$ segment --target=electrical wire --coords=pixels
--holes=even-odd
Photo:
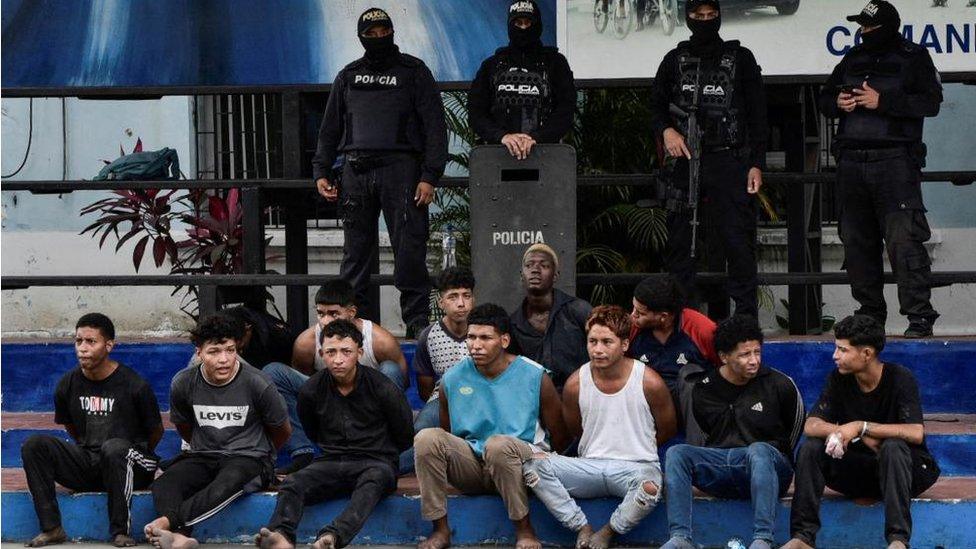
[[[13,172],[9,174],[1,175],[0,176],[4,179],[10,178],[16,176],[25,166],[30,153],[32,142],[33,118],[33,98],[29,98],[29,126],[27,147],[22,161],[17,169]]]

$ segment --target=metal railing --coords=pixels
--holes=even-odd
[[[230,275],[171,275],[53,276],[5,276],[0,279],[0,288],[7,290],[23,289],[34,286],[196,286],[199,290],[199,308],[204,313],[217,308],[217,287],[284,286],[301,290],[289,295],[289,319],[306,314],[308,305],[304,287],[319,285],[333,276],[302,274],[264,274],[264,224],[263,207],[272,200],[286,203],[298,194],[305,195],[313,186],[308,179],[257,179],[239,180],[215,179],[211,180],[148,181],[6,181],[0,192],[27,191],[38,194],[60,194],[79,191],[155,189],[241,189],[244,232],[243,274]],[[759,273],[759,284],[798,287],[849,284],[847,272],[820,272],[816,269],[804,271],[794,270],[784,273]],[[650,186],[655,184],[656,174],[602,175],[578,176],[577,184],[582,187],[615,186]],[[764,175],[764,181],[786,183],[791,191],[831,182],[836,178],[832,173],[769,173]],[[658,273],[577,273],[578,284],[611,284],[632,285],[649,276],[666,276]],[[288,243],[286,254],[307,258],[307,232],[304,216],[293,217],[293,225],[286,228]],[[943,172],[922,172],[924,182],[950,182],[957,185],[972,184],[976,179],[975,171],[947,171]],[[933,286],[976,282],[976,271],[933,272]],[[820,231],[819,226],[811,227],[806,219],[787,217],[788,242],[795,234],[807,235],[812,231]],[[700,285],[716,285],[725,282],[725,273],[701,273],[698,278]],[[446,188],[466,188],[468,178],[442,178],[438,186]],[[393,275],[372,275],[372,285],[392,285]],[[810,326],[795,326],[791,324],[791,333],[806,333],[817,328]],[[886,272],[885,283],[894,283],[893,275]],[[803,310],[801,318],[811,316]],[[300,311],[290,310],[297,305]]]

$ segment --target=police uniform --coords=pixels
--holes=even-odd
[[[922,141],[924,117],[937,115],[943,98],[939,76],[926,49],[900,37],[900,21],[893,19],[870,34],[879,33],[866,42],[851,49],[834,70],[824,87],[820,99],[821,108],[825,115],[840,118],[834,148],[837,159],[837,194],[840,213],[839,232],[845,248],[845,265],[851,281],[852,295],[861,305],[857,313],[870,315],[885,323],[887,312],[883,291],[883,267],[882,248],[886,246],[889,260],[897,282],[900,312],[911,321],[907,336],[930,336],[932,324],[939,315],[931,306],[931,279],[930,258],[923,245],[930,237],[921,190],[921,169],[924,165],[925,147]],[[859,106],[849,113],[838,109],[837,101],[841,86],[860,88],[864,82],[879,92],[878,108],[873,110]],[[886,13],[897,19],[894,7],[879,7],[880,2],[871,2],[863,13],[850,19]]]
[[[728,276],[727,290],[736,307],[736,313],[757,315],[756,219],[757,213],[756,197],[747,193],[748,172],[752,168],[764,169],[767,129],[765,97],[760,68],[751,52],[736,41],[723,42],[715,34],[716,40],[701,44],[685,40],[666,55],[660,65],[651,90],[652,129],[660,139],[667,128],[673,128],[685,135],[684,122],[674,119],[669,111],[671,103],[687,111],[692,104],[695,81],[700,83],[697,119],[702,132],[700,193],[705,223],[712,225],[713,240],[708,247],[709,256],[727,264]],[[665,255],[666,267],[681,285],[685,295],[695,296],[696,261],[690,256],[691,233],[691,211],[668,212],[669,239]],[[686,193],[688,186],[688,161],[683,157],[676,160],[671,174],[673,186]]]
[[[429,228],[428,207],[416,205],[415,195],[418,182],[436,183],[443,173],[447,160],[447,137],[443,106],[432,73],[420,59],[402,53],[393,45],[391,36],[388,51],[371,59],[369,54],[347,65],[335,79],[319,133],[317,151],[313,161],[314,178],[333,181],[332,168],[338,154],[345,154],[339,197],[345,240],[340,276],[355,286],[358,306],[366,307],[371,258],[376,252],[375,225],[382,210],[390,236],[394,255],[394,283],[401,294],[402,318],[409,328],[428,325],[430,284],[426,256]]]
[[[576,93],[572,72],[565,57],[556,48],[543,46],[541,41],[542,21],[536,3],[526,0],[512,2],[509,13],[509,26],[510,44],[499,49],[481,65],[472,84],[468,98],[469,118],[472,128],[481,141],[496,145],[507,133],[528,133],[537,143],[558,143],[571,129],[576,100]],[[521,16],[532,20],[532,26],[525,30],[514,28],[514,20]]]

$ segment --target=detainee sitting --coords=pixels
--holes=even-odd
[[[536,453],[552,449],[562,450],[568,442],[561,413],[559,395],[542,366],[524,357],[511,354],[507,350],[511,342],[509,317],[499,305],[487,303],[473,308],[468,318],[468,348],[471,355],[444,373],[440,394],[440,427],[421,430],[415,437],[416,469],[420,488],[422,517],[433,522],[433,531],[418,549],[443,549],[451,544],[451,533],[446,508],[447,489],[452,486],[467,494],[499,493],[516,530],[516,548],[521,549],[537,549],[541,547],[530,522],[527,491],[523,476],[522,465]]]
[[[237,317],[220,312],[202,320],[190,333],[201,366],[181,370],[172,381],[170,399],[170,418],[183,440],[189,443],[190,448],[182,452],[152,485],[153,498],[158,517],[145,526],[145,533],[152,544],[163,549],[189,549],[199,544],[191,535],[195,525],[213,516],[246,492],[258,490],[269,484],[272,478],[276,451],[292,434],[286,407],[276,388],[258,369],[240,362],[237,355],[237,344],[243,335],[244,325]]]
[[[363,355],[359,364],[381,371],[403,391],[408,386],[407,363],[397,340],[392,334],[377,323],[357,317],[357,308],[354,302],[355,292],[349,283],[340,279],[334,279],[325,283],[315,294],[315,310],[318,320],[315,325],[303,331],[295,340],[290,366],[282,363],[271,363],[263,369],[272,380],[284,399],[292,419],[293,432],[283,449],[292,457],[292,462],[276,471],[278,475],[286,475],[298,470],[312,462],[315,446],[305,433],[301,424],[297,420],[297,400],[299,391],[311,375],[326,368],[321,352],[321,332],[330,322],[341,319],[353,322],[363,335]]]
[[[347,546],[360,530],[380,500],[395,490],[399,455],[413,442],[412,412],[403,392],[379,371],[358,364],[363,354],[362,335],[352,321],[336,320],[323,328],[321,350],[327,369],[314,374],[299,391],[298,412],[306,433],[322,450],[322,456],[287,478],[279,488],[277,504],[267,527],[261,529],[255,540],[262,549],[292,549],[296,542],[296,531],[305,506],[349,495],[350,501],[338,516],[320,530],[313,545],[314,549],[333,549]]]
[[[159,459],[153,452],[163,435],[162,422],[155,394],[142,376],[110,357],[115,341],[115,329],[111,320],[100,312],[82,315],[76,324],[74,343],[78,366],[62,375],[54,394],[55,422],[64,426],[73,442],[49,435],[31,435],[21,447],[23,467],[41,530],[26,546],[37,547],[66,542],[67,535],[63,528],[55,491],[55,482],[76,491],[106,491],[108,498],[109,531],[114,547],[125,547],[137,545],[130,533],[130,504],[132,491],[146,488],[152,482]]]
[[[667,387],[660,375],[640,361],[626,357],[631,329],[631,317],[619,306],[597,306],[587,321],[587,344],[590,361],[570,376],[562,394],[563,416],[571,435],[579,437],[579,457],[567,457],[554,454],[537,455],[523,465],[528,485],[563,526],[578,533],[575,548],[606,549],[615,536],[629,532],[654,509],[661,496],[663,478],[657,449],[677,432],[674,406]],[[605,525],[595,533],[586,515],[573,498],[608,497],[624,498]]]

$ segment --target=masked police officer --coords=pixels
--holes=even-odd
[[[576,99],[573,75],[566,59],[556,48],[543,46],[541,40],[543,28],[540,10],[534,0],[516,0],[509,6],[508,23],[509,45],[498,49],[494,54],[483,62],[476,75],[469,93],[469,117],[472,128],[482,141],[492,144],[503,143],[514,157],[524,160],[535,143],[555,143],[560,141],[571,128]]]
[[[728,291],[739,314],[757,315],[756,217],[757,205],[756,194],[761,187],[768,131],[765,98],[760,69],[751,51],[734,41],[725,42],[720,36],[721,16],[718,0],[687,0],[686,5],[686,22],[692,34],[690,40],[682,42],[665,56],[660,65],[651,89],[651,115],[652,127],[668,155],[676,158],[671,185],[687,193],[690,152],[686,138],[686,120],[676,118],[668,111],[672,104],[687,112],[696,106],[698,125],[701,130],[701,163],[700,192],[706,222],[714,225],[713,233],[722,241],[710,247],[709,253],[723,254],[728,272]],[[695,262],[690,253],[692,239],[691,212],[686,209],[669,212],[668,224],[670,234],[665,258],[668,271],[679,281],[686,295],[695,296]]]
[[[873,316],[884,324],[887,312],[883,291],[883,270],[882,247],[886,246],[889,260],[897,282],[900,311],[910,321],[905,337],[926,337],[932,335],[932,326],[938,314],[931,305],[930,257],[923,245],[930,237],[920,185],[920,169],[924,165],[925,147],[922,141],[924,117],[935,116],[939,111],[943,96],[939,76],[926,49],[902,38],[899,12],[884,0],[871,0],[861,12],[847,18],[861,25],[861,43],[850,50],[834,70],[823,89],[819,102],[825,115],[840,118],[834,150],[838,156],[837,193],[840,210],[840,229],[853,296],[861,305],[857,313]]]
[[[401,53],[395,44],[392,20],[385,11],[371,7],[359,17],[357,30],[366,54],[340,71],[332,87],[319,135],[313,170],[318,192],[331,201],[338,200],[343,219],[345,244],[340,276],[355,286],[359,308],[366,308],[371,258],[378,252],[375,229],[379,213],[383,213],[390,235],[394,256],[394,282],[401,295],[402,317],[410,333],[416,333],[428,323],[430,282],[426,264],[426,246],[429,228],[428,207],[434,196],[434,185],[442,175],[447,161],[447,137],[443,106],[431,72],[420,59]],[[335,183],[332,168],[338,153],[346,155],[340,189]]]

